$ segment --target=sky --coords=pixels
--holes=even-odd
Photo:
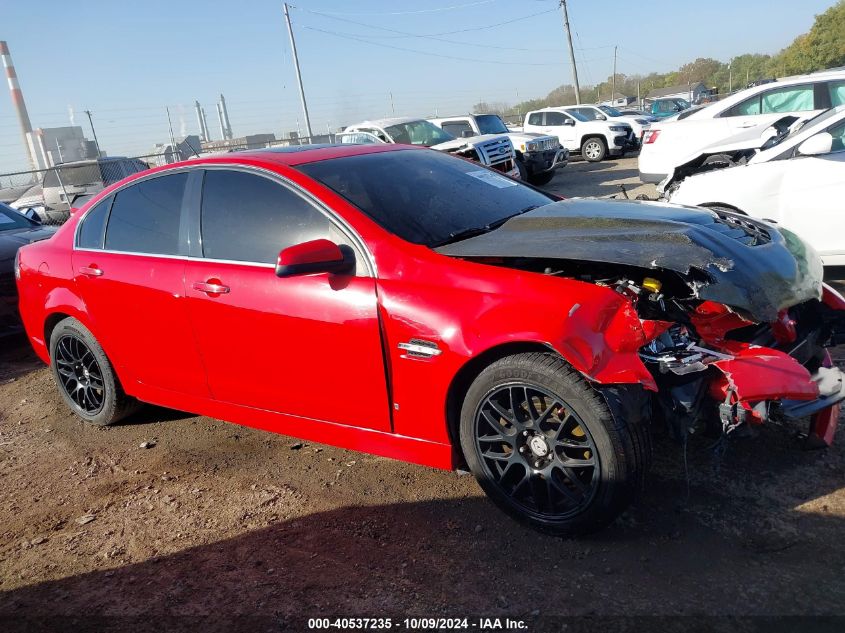
[[[0,0],[0,40],[7,40],[34,128],[69,125],[72,118],[92,139],[85,111],[90,109],[101,148],[110,155],[142,155],[170,137],[165,107],[170,109],[175,135],[199,132],[193,106],[196,99],[205,107],[212,138],[221,138],[215,106],[219,93],[225,95],[234,136],[272,131],[278,137],[304,126],[282,3],[278,0]],[[290,9],[313,131],[319,133],[365,119],[396,115],[425,116],[465,113],[479,101],[512,103],[541,96],[572,79],[561,11],[556,0],[297,0]],[[815,15],[830,7],[835,0],[715,0],[689,2],[681,0],[569,0],[569,14],[581,84],[595,84],[612,74],[613,46],[618,46],[618,73],[666,72],[700,56],[725,60],[746,52],[775,53],[811,27]],[[0,173],[27,169],[20,129],[6,88],[0,96]]]

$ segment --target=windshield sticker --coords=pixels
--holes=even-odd
[[[466,172],[468,175],[484,182],[498,188],[504,188],[516,186],[517,182],[514,181],[487,170],[478,170],[474,171]]]

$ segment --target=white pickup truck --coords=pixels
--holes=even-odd
[[[428,120],[456,138],[470,138],[485,134],[505,135],[512,141],[516,156],[516,163],[520,173],[520,178],[535,185],[544,185],[551,181],[557,170],[567,164],[569,154],[567,150],[561,147],[559,140],[554,136],[527,132],[516,132],[507,128],[503,120],[497,114],[470,114]]]
[[[551,107],[529,112],[525,116],[524,132],[532,132],[555,135],[563,146],[571,152],[578,152],[589,162],[598,162],[609,156],[622,155],[627,151],[633,151],[640,148],[640,142],[635,136],[631,125],[625,122],[605,120],[591,120],[580,114],[563,107]]]
[[[436,150],[463,156],[514,178],[520,178],[513,146],[509,138],[500,134],[489,134],[474,136],[467,138],[456,138],[425,119],[405,118],[390,118],[367,121],[348,126],[336,136],[339,143],[395,143],[424,146]]]

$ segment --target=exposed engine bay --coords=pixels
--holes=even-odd
[[[577,280],[609,288],[629,300],[641,324],[639,357],[658,387],[651,397],[651,419],[663,421],[678,440],[695,431],[726,435],[763,423],[809,420],[807,442],[813,446],[830,445],[836,428],[840,402],[845,399],[845,375],[833,366],[827,347],[845,343],[845,299],[823,283],[819,258],[802,241],[785,230],[733,214],[634,202],[598,203],[582,199],[556,203],[515,218],[496,231],[443,247],[440,251],[474,261]]]
[[[768,422],[782,423],[810,419],[806,432],[808,446],[818,447],[831,444],[839,413],[839,402],[845,398],[845,382],[839,370],[834,368],[826,348],[845,343],[845,300],[826,286],[821,300],[813,299],[781,311],[773,322],[759,322],[727,306],[696,297],[694,290],[698,282],[670,271],[655,271],[586,262],[526,260],[501,263],[507,266],[580,280],[609,288],[632,301],[648,339],[638,355],[654,377],[659,389],[652,397],[652,418],[666,424],[674,438],[681,440],[690,433],[729,435],[740,428]]]

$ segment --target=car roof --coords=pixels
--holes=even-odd
[[[347,128],[352,127],[356,127],[369,126],[382,128],[400,124],[421,121],[427,120],[421,117],[420,117],[391,117],[393,118],[388,118],[369,120],[349,125]]]
[[[428,149],[423,147],[395,144],[319,144],[275,147],[241,151],[226,154],[204,157],[167,165],[165,168],[190,165],[224,163],[233,163],[259,161],[288,166],[292,166],[344,157],[392,151]]]

